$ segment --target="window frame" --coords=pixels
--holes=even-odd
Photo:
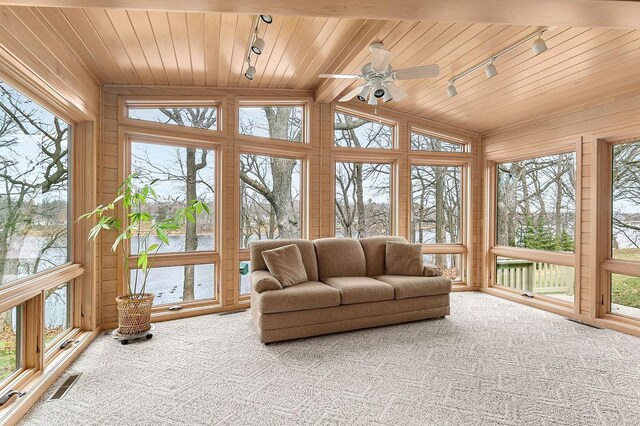
[[[234,108],[235,117],[234,128],[234,138],[240,143],[267,144],[266,148],[282,149],[283,151],[292,149],[292,145],[296,145],[311,146],[310,141],[311,137],[310,132],[310,112],[312,108],[313,98],[262,97],[244,96],[237,96]],[[302,140],[299,142],[252,135],[248,135],[240,133],[240,109],[243,107],[288,107],[286,106],[298,107],[302,107]]]
[[[152,130],[164,130],[168,127],[174,131],[180,132],[184,135],[193,135],[196,137],[217,137],[224,136],[226,124],[226,113],[225,109],[226,97],[218,96],[139,96],[137,97],[118,97],[118,118],[119,124],[139,128],[146,128]],[[158,108],[165,107],[169,108],[174,107],[188,107],[190,106],[208,106],[217,108],[216,119],[216,129],[206,129],[168,124],[129,118],[128,111],[130,107],[137,107]]]
[[[424,127],[416,125],[409,123],[408,144],[408,149],[411,155],[416,153],[439,154],[443,154],[456,155],[471,153],[471,144],[467,141],[463,139],[425,129]],[[438,151],[432,151],[417,149],[413,149],[411,141],[413,134],[436,138],[441,140],[447,143],[462,146],[462,152]]]
[[[471,225],[470,208],[471,203],[470,182],[472,159],[466,152],[458,153],[445,152],[446,156],[441,152],[423,151],[414,151],[423,153],[422,159],[413,156],[409,159],[408,172],[408,182],[407,213],[407,229],[412,232],[411,226],[413,210],[413,204],[411,171],[413,166],[422,166],[461,167],[461,194],[459,243],[422,243],[422,254],[430,254],[461,255],[460,268],[460,280],[454,281],[453,284],[470,285],[468,273],[471,269],[469,252],[470,242],[470,234],[469,230]],[[409,236],[409,241],[413,243],[413,238]],[[434,156],[434,152],[441,155]]]
[[[182,307],[180,313],[187,316],[200,309],[211,307],[222,307],[221,287],[222,273],[222,256],[220,252],[222,234],[221,230],[222,216],[221,208],[222,170],[223,166],[222,153],[223,140],[215,137],[212,132],[205,129],[195,129],[206,131],[207,138],[200,131],[198,137],[194,133],[190,135],[184,132],[184,127],[169,125],[161,125],[161,131],[145,126],[135,127],[119,126],[118,132],[119,150],[120,157],[124,163],[119,169],[119,182],[129,175],[131,170],[131,144],[137,142],[176,147],[191,147],[215,151],[214,190],[214,202],[211,210],[214,215],[214,249],[205,251],[164,253],[158,254],[154,261],[154,267],[166,267],[210,264],[214,266],[213,298],[158,305],[152,306],[152,318],[174,317],[174,312],[170,311],[169,307],[178,305]],[[125,268],[118,267],[118,284],[119,294],[127,294],[127,278]],[[138,255],[130,254],[127,260],[130,270],[136,269]],[[125,225],[124,211],[121,206],[117,212]],[[118,255],[119,263],[123,261],[123,255],[119,250]]]
[[[553,265],[574,267],[574,298],[572,303],[541,294],[528,293],[528,299],[536,299],[547,306],[555,307],[565,312],[578,314],[580,310],[580,278],[582,203],[582,138],[573,138],[557,142],[549,148],[535,150],[531,149],[516,155],[504,156],[497,158],[489,158],[485,160],[486,199],[485,218],[486,229],[485,234],[485,273],[484,280],[488,289],[503,294],[522,297],[523,291],[503,286],[497,285],[497,270],[496,263],[497,257],[508,257],[513,259],[549,263],[549,257],[553,257]],[[497,245],[497,171],[499,164],[574,152],[576,160],[575,181],[575,232],[574,236],[575,248],[573,253],[558,252],[503,246]]]
[[[598,317],[633,326],[640,326],[640,318],[611,312],[611,295],[612,285],[611,274],[618,274],[636,277],[640,277],[640,261],[614,259],[612,255],[612,234],[613,228],[612,224],[613,202],[613,162],[614,158],[613,151],[614,146],[626,144],[640,141],[640,135],[617,138],[596,139],[593,153],[594,161],[598,163],[595,171],[594,188],[597,198],[604,201],[595,203],[597,207],[594,209],[596,216],[593,222],[597,224],[591,239],[603,242],[592,248],[592,253],[597,271],[595,279],[596,283],[595,288],[596,292],[594,311]]]
[[[340,105],[336,105],[332,110],[331,133],[331,148],[347,155],[351,154],[358,155],[365,153],[377,153],[377,155],[391,155],[400,150],[400,122],[391,118],[372,114],[371,113],[347,107]],[[335,116],[339,113],[344,114],[374,122],[379,122],[392,128],[392,146],[388,148],[347,147],[335,145]]]
[[[308,195],[309,181],[309,170],[311,161],[312,147],[308,144],[293,142],[296,145],[288,147],[287,152],[278,148],[262,144],[258,144],[247,141],[237,145],[235,151],[235,157],[237,161],[236,172],[234,178],[238,185],[235,197],[236,197],[235,210],[237,217],[233,219],[237,225],[236,229],[239,239],[240,231],[240,225],[239,216],[241,208],[240,185],[240,167],[241,156],[245,154],[294,159],[301,161],[300,180],[300,239],[309,239],[309,199]],[[236,303],[250,303],[250,293],[244,294],[240,293],[240,275],[239,272],[234,275],[234,290],[237,295]],[[239,268],[240,262],[250,262],[250,252],[248,248],[242,248],[238,243],[237,256],[233,263]],[[284,141],[288,144],[293,143]]]

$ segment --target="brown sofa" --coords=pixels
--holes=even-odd
[[[443,317],[450,313],[449,300],[451,281],[441,276],[441,270],[425,264],[423,276],[385,275],[385,250],[387,241],[407,241],[400,237],[371,237],[362,239],[338,238],[327,238],[315,240],[267,240],[250,243],[252,293],[251,298],[251,309],[261,341],[265,343],[425,319]],[[270,274],[263,259],[262,252],[294,243],[299,247],[309,282],[282,288]]]

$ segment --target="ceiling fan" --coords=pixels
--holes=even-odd
[[[364,80],[364,84],[354,89],[338,100],[345,103],[355,97],[362,102],[368,101],[368,105],[376,105],[381,97],[384,103],[392,100],[399,101],[407,97],[407,93],[393,82],[400,80],[404,80],[434,77],[439,74],[439,68],[437,64],[419,66],[394,70],[389,63],[392,55],[390,51],[385,49],[383,43],[374,43],[369,46],[372,56],[371,62],[363,66],[360,74],[320,74],[319,78],[359,79]]]

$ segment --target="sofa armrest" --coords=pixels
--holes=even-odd
[[[257,270],[252,272],[250,276],[250,280],[253,288],[257,293],[261,293],[268,290],[279,290],[283,289],[281,284],[272,274],[265,270]]]
[[[436,277],[444,275],[442,269],[433,264],[431,264],[425,263],[423,267],[423,276],[428,277]]]

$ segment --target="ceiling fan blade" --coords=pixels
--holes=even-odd
[[[389,83],[385,86],[389,91],[392,97],[392,100],[396,102],[400,101],[404,99],[408,96],[406,92],[401,88],[395,84],[393,83]]]
[[[317,77],[322,78],[329,78],[350,79],[358,79],[362,77],[360,75],[350,74],[321,74]]]
[[[390,61],[392,54],[391,52],[382,48],[371,48],[372,58],[371,64],[371,68],[380,71],[386,71]]]
[[[414,67],[395,70],[392,75],[395,80],[403,80],[425,78],[434,77],[438,75],[440,70],[438,64],[434,64],[430,65],[425,65]]]
[[[358,95],[362,89],[363,89],[364,85],[363,86],[359,86],[355,88],[346,94],[346,95],[339,99],[339,102],[346,102],[352,99]]]

